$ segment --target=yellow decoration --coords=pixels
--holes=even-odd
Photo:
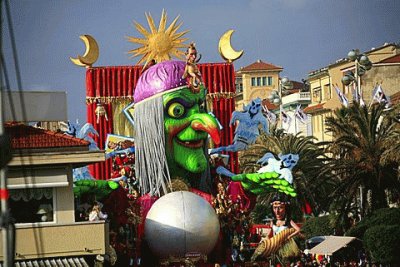
[[[263,239],[259,244],[252,256],[251,261],[255,261],[259,255],[263,258],[268,258],[271,254],[275,253],[288,241],[288,237],[293,233],[295,232],[295,228],[287,228],[275,235],[271,238],[267,239]]]
[[[167,16],[165,10],[163,10],[158,29],[156,27],[153,19],[150,14],[145,13],[150,30],[148,32],[142,25],[135,21],[134,24],[138,32],[142,34],[145,38],[127,37],[130,42],[141,45],[141,46],[127,52],[134,55],[131,57],[141,56],[141,59],[137,62],[138,65],[145,62],[145,66],[154,59],[158,63],[163,61],[170,60],[172,56],[183,59],[185,55],[183,51],[179,50],[179,48],[185,48],[188,46],[184,43],[188,38],[180,38],[190,31],[177,32],[182,23],[176,25],[179,15],[175,18],[168,28],[166,28]]]
[[[99,49],[98,45],[96,41],[92,36],[88,35],[81,35],[80,38],[84,43],[86,48],[86,50],[83,56],[78,55],[77,58],[74,58],[70,57],[70,60],[75,64],[79,66],[90,67],[96,62],[99,56]]]
[[[218,48],[219,52],[223,59],[230,63],[240,58],[243,54],[243,50],[239,51],[236,51],[232,48],[231,43],[231,37],[234,31],[235,30],[229,30],[223,34],[220,39]]]

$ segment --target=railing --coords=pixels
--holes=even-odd
[[[294,93],[283,97],[282,99],[282,103],[283,105],[287,105],[292,103],[301,102],[307,102],[311,101],[311,99],[310,92],[300,92],[298,93]]]
[[[15,260],[34,259],[38,258],[57,257],[91,255],[104,254],[109,244],[108,234],[108,224],[104,221],[96,222],[79,222],[71,224],[56,225],[44,225],[16,226],[15,251]],[[2,244],[0,244],[0,261],[3,261],[2,248]]]

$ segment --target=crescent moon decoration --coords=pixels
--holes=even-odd
[[[219,52],[223,59],[230,63],[240,58],[243,54],[243,50],[239,51],[236,51],[232,48],[231,43],[231,37],[234,31],[235,30],[229,30],[223,34],[220,39],[218,48]]]
[[[80,38],[84,43],[86,48],[86,50],[83,56],[78,55],[77,58],[74,58],[70,57],[70,60],[75,64],[79,66],[90,67],[96,62],[99,56],[99,49],[98,45],[96,41],[92,36],[88,35],[81,35]]]

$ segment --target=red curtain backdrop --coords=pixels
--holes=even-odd
[[[108,134],[113,132],[113,119],[111,103],[123,99],[133,99],[133,93],[138,79],[141,73],[142,66],[118,66],[114,67],[96,67],[88,68],[86,72],[86,91],[87,113],[87,121],[92,124],[99,134],[99,136],[94,138],[100,149],[105,149],[105,142]],[[213,112],[223,126],[221,134],[221,146],[225,146],[231,144],[234,136],[234,127],[229,127],[229,123],[231,115],[235,108],[234,96],[235,92],[235,76],[233,64],[221,63],[198,64],[205,85],[208,89],[208,97],[213,104]],[[91,172],[96,179],[105,180],[110,178],[111,172],[111,160],[108,160],[104,163],[99,163],[91,165]],[[96,100],[100,101],[104,107],[107,113],[108,121],[105,116],[101,116],[98,124],[95,112],[96,106]],[[230,153],[230,167],[232,171],[236,173],[239,171],[237,153]]]

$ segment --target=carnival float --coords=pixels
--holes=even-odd
[[[93,143],[106,152],[106,162],[94,165],[88,170],[76,170],[74,191],[79,208],[90,202],[102,203],[100,209],[108,214],[110,222],[110,252],[107,256],[111,264],[129,266],[173,266],[177,264],[189,266],[210,266],[264,260],[276,253],[299,232],[299,227],[288,217],[287,208],[290,198],[296,197],[295,180],[291,172],[298,160],[298,155],[274,155],[268,152],[257,162],[261,168],[255,173],[240,174],[237,152],[245,150],[256,141],[260,130],[269,133],[268,121],[262,112],[261,99],[254,99],[240,111],[234,111],[235,74],[232,62],[242,55],[244,51],[235,51],[229,42],[234,30],[224,33],[219,42],[219,52],[225,63],[200,63],[201,56],[194,42],[186,44],[187,39],[183,37],[187,31],[179,32],[178,16],[167,26],[167,14],[163,10],[158,28],[150,14],[146,14],[149,30],[139,23],[134,23],[136,29],[143,37],[127,37],[128,41],[138,45],[130,54],[141,57],[135,66],[93,67],[99,55],[99,46],[91,35],[81,35],[86,47],[85,55],[71,58],[72,63],[86,68],[86,88],[87,120],[93,127],[92,135]],[[273,191],[283,197],[277,198],[270,204],[277,219],[271,227],[273,233],[261,240],[256,240],[252,249],[243,249],[249,242],[251,226],[247,216],[255,204],[257,195]],[[85,221],[85,210],[81,209],[78,217]]]

